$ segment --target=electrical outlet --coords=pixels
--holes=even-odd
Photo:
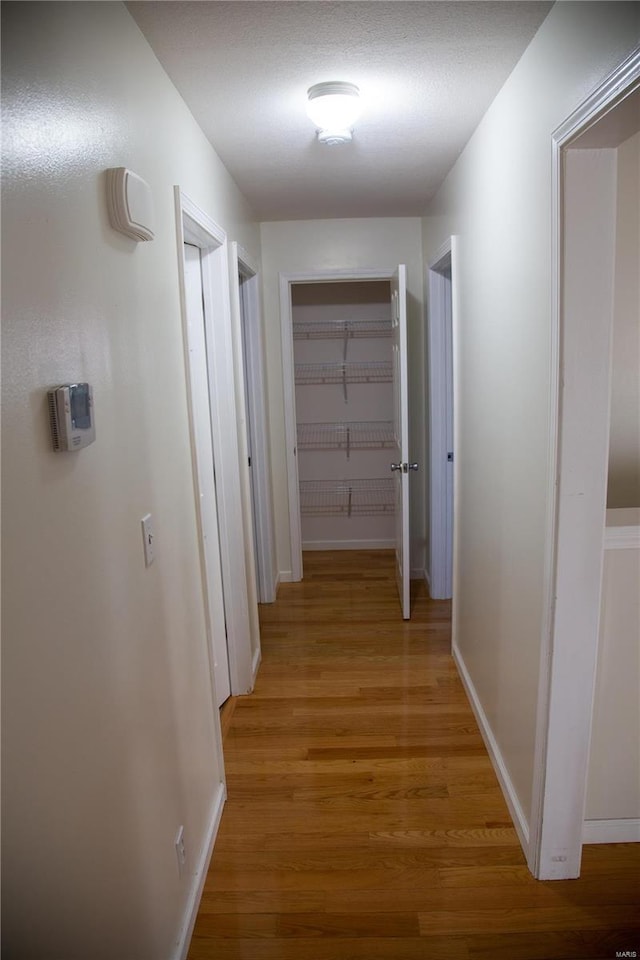
[[[186,862],[187,857],[184,836],[184,827],[181,825],[178,829],[175,840],[175,846],[177,858],[179,875],[182,875]]]

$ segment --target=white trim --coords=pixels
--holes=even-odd
[[[580,691],[583,701],[580,718],[568,719],[564,707],[567,693],[575,682],[575,677],[562,674],[561,654],[566,654],[566,643],[558,631],[559,555],[566,546],[566,539],[560,528],[560,446],[562,439],[561,420],[564,416],[564,397],[561,403],[561,349],[563,278],[562,232],[563,228],[563,152],[577,136],[584,132],[632,92],[640,77],[640,49],[636,49],[574,112],[552,135],[552,268],[550,406],[545,562],[544,573],[545,594],[544,599],[530,831],[531,840],[527,856],[530,869],[538,879],[563,879],[579,875],[581,840],[578,830],[572,830],[574,837],[570,841],[562,824],[567,815],[562,809],[566,794],[559,783],[552,783],[553,775],[562,771],[562,756],[569,752],[584,754],[590,739],[590,721],[593,705],[593,688]],[[580,802],[574,799],[571,820],[581,824]],[[586,794],[586,774],[580,789],[583,801]]]
[[[292,322],[291,287],[293,280],[288,276],[280,274],[279,280],[282,354],[286,457],[291,563],[291,579],[295,582],[302,580],[302,543],[297,456],[297,433],[294,371],[295,367]]]
[[[182,191],[179,186],[174,186],[174,199],[176,203],[176,208],[180,213],[179,223],[181,224],[184,216],[190,221],[186,227],[181,227],[185,232],[180,243],[189,242],[201,247],[206,248],[213,246],[223,246],[227,239],[225,231],[204,211]]]
[[[334,269],[322,271],[308,271],[296,273],[279,274],[291,284],[351,281],[364,280],[392,280],[397,271],[397,267],[393,268],[385,267],[381,268],[370,268],[354,270],[350,269]]]
[[[429,420],[430,424],[429,529],[429,566],[434,600],[451,597],[451,590],[446,563],[447,520],[445,507],[447,478],[446,461],[447,456],[446,417],[447,400],[446,395],[445,346],[445,309],[447,278],[440,272],[429,267],[428,335],[429,351]]]
[[[240,267],[240,271],[245,276],[250,277],[255,276],[259,273],[260,269],[258,262],[237,242],[233,240],[232,244]]]
[[[569,145],[572,140],[583,134],[636,90],[640,78],[640,47],[636,47],[632,53],[612,72],[554,132],[553,139],[561,148]]]
[[[640,819],[618,819],[614,820],[585,820],[583,828],[583,844],[599,844],[640,842]]]
[[[243,299],[240,287],[239,276],[245,270],[240,263],[237,243],[232,242],[229,251],[229,280],[236,411],[236,430],[239,458],[238,464],[240,485],[247,600],[252,659],[251,676],[251,690],[255,681],[255,673],[253,669],[253,652],[260,650],[260,628],[258,612],[258,595],[254,513],[253,480],[249,466],[249,431],[247,405],[247,397],[251,407],[251,397],[246,389],[245,360],[244,340],[247,335],[246,326],[251,332],[256,320],[255,312],[250,308],[258,302],[254,296],[254,304],[244,303],[247,309],[243,314]],[[256,287],[257,275],[248,273],[246,283]],[[249,382],[253,383],[250,370]]]
[[[460,315],[459,262],[459,247],[460,241],[458,235],[452,235],[451,240],[451,269],[452,275],[451,298],[452,352],[453,430],[453,446],[454,452],[460,448],[458,433],[458,420],[456,410],[460,409],[459,384],[460,379],[455,372],[460,370],[460,332],[458,319]],[[457,520],[460,514],[459,493],[461,488],[459,458],[454,456],[452,522],[453,526],[451,547],[452,555],[452,594],[453,600],[451,608],[451,638],[452,648],[457,645],[458,636],[459,608],[458,602],[459,594],[458,585],[460,581],[460,572],[459,568],[461,552],[458,545],[459,527]]]
[[[552,223],[551,246],[551,311],[550,352],[549,445],[547,455],[547,504],[545,518],[546,537],[543,572],[543,605],[540,665],[538,684],[530,827],[530,844],[527,854],[527,863],[532,874],[538,878],[540,866],[540,852],[546,773],[550,694],[552,667],[552,640],[555,609],[556,548],[558,485],[558,461],[560,389],[561,231],[561,184],[562,174],[560,144],[552,138]]]
[[[428,338],[430,452],[429,491],[429,568],[432,598],[447,599],[452,596],[453,548],[453,499],[450,487],[453,483],[452,476],[455,469],[448,466],[449,440],[447,433],[447,417],[453,417],[452,400],[453,356],[447,361],[447,336],[453,333],[454,320],[453,309],[454,251],[456,238],[450,237],[428,263]],[[450,280],[444,273],[448,270],[452,276]],[[448,299],[452,315],[448,316]],[[452,330],[447,331],[449,323]]]
[[[191,241],[197,247],[213,249],[223,243],[218,227],[203,214],[201,222],[195,219],[194,205],[189,200],[183,209],[181,195],[176,187],[174,198],[176,206],[176,234],[178,250],[178,267],[189,425],[195,510],[198,523],[198,536],[205,622],[213,703],[217,707],[230,691],[230,683],[222,579],[222,567],[217,516],[218,507],[214,488],[209,479],[213,476],[213,450],[210,438],[210,429],[204,430],[203,423],[210,420],[209,398],[202,403],[202,379],[190,360],[191,354],[196,348],[191,340],[205,336],[200,323],[191,329],[187,292],[184,244]],[[221,641],[224,645],[224,674],[216,677],[217,647]],[[218,741],[219,753],[222,758],[222,743],[218,716],[214,720]],[[208,530],[213,530],[213,538],[205,536]],[[201,404],[206,406],[206,416]]]
[[[395,546],[395,539],[368,540],[360,539],[358,540],[327,540],[303,541],[302,545],[303,551],[355,550],[374,550],[393,549]]]
[[[252,659],[252,674],[254,685],[256,680],[262,657],[261,656],[261,649],[259,648],[254,651]]]
[[[394,429],[399,449],[395,455],[403,465],[411,461],[409,441],[409,397],[406,264],[399,264],[391,281],[392,337],[393,374],[392,381],[394,400]],[[408,469],[405,465],[402,470],[395,473],[395,482],[397,494],[395,522],[396,532],[396,573],[399,596],[403,619],[407,620],[411,618],[410,567],[411,527],[410,522],[410,490]]]
[[[525,853],[529,846],[529,827],[513,784],[509,775],[507,766],[503,758],[499,747],[461,654],[455,645],[452,649],[452,655],[476,719],[482,737],[508,807],[520,842]]]
[[[190,945],[208,870],[212,855],[226,797],[225,785],[221,783],[217,787],[213,802],[206,833],[198,861],[198,866],[194,874],[183,917],[180,935],[173,953],[173,960],[186,960]]]
[[[428,262],[428,269],[437,271],[440,270],[447,265],[445,261],[450,261],[450,257],[452,250],[454,237],[448,237],[441,245],[430,259]]]
[[[291,291],[292,284],[363,280],[392,280],[396,272],[395,268],[313,271],[279,274],[279,291],[284,410],[285,420],[285,444],[291,561],[291,581],[296,582],[302,579],[302,540],[297,460],[297,435],[292,318]],[[280,581],[285,579],[281,572]]]
[[[422,576],[424,580],[428,595],[431,599],[431,585],[429,573],[427,569],[422,570]]]
[[[251,511],[251,522],[255,524],[257,558],[254,556],[253,537],[250,546],[251,559],[256,575],[257,600],[262,603],[272,603],[275,598],[275,565],[274,550],[275,538],[272,505],[270,450],[268,436],[264,344],[259,290],[260,278],[256,267],[248,254],[234,242],[231,246],[232,269],[245,277],[246,309],[245,326],[247,335],[243,357],[242,323],[239,285],[236,278],[233,284],[239,371],[239,376],[245,379],[245,356],[247,366],[246,375],[249,406],[249,424],[252,455],[252,479],[248,475],[249,468],[245,449],[242,459],[249,494],[253,491],[253,497],[248,497],[248,506]],[[244,388],[241,400],[244,406]],[[244,418],[246,429],[246,412]]]
[[[226,233],[176,185],[174,193],[179,251],[178,261],[182,290],[184,286],[183,244],[188,241],[202,249],[202,276],[206,338],[208,343],[215,343],[215,350],[207,350],[211,430],[216,472],[216,495],[227,639],[231,693],[237,695],[251,692],[253,679],[251,669],[252,648],[244,544],[236,534],[242,528],[243,516],[240,489],[239,460],[229,285],[229,266]],[[185,333],[187,378],[189,383],[188,324],[183,295],[183,323],[187,329]]]
[[[640,526],[622,526],[620,527],[608,527],[605,529],[604,550],[625,549],[640,549]]]
[[[293,572],[289,570],[279,571],[277,576],[276,587],[278,587],[282,583],[296,582],[294,579]]]

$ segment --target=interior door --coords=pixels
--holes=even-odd
[[[409,471],[416,468],[409,461],[408,394],[407,330],[406,315],[406,266],[400,264],[391,282],[394,419],[395,461],[390,465],[396,481],[395,499],[396,503],[396,575],[403,619],[410,619],[410,551],[409,528]]]
[[[189,330],[191,387],[193,400],[193,427],[196,439],[197,455],[198,506],[201,527],[206,606],[209,619],[209,632],[213,655],[216,698],[219,706],[230,696],[231,691],[221,562],[215,477],[215,466],[210,409],[203,299],[203,286],[200,248],[185,242],[184,257],[185,293]]]
[[[238,285],[240,312],[240,328],[244,375],[243,379],[245,406],[247,455],[248,459],[251,500],[251,530],[254,550],[253,554],[256,584],[261,583],[260,572],[258,568],[259,548],[259,540],[256,525],[256,520],[258,512],[257,497],[255,486],[253,442],[254,428],[252,421],[251,400],[249,393],[249,378],[247,374],[250,369],[250,364],[248,354],[248,337],[245,287],[246,281],[242,274],[238,273]]]
[[[452,595],[453,541],[453,503],[454,467],[453,378],[452,301],[452,269],[450,265],[444,275],[446,281],[445,312],[445,380],[446,402],[445,425],[447,454],[445,500],[446,524],[445,547],[445,597],[449,599]]]

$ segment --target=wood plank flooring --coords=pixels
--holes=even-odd
[[[263,660],[254,695],[235,700],[224,742],[228,797],[190,948],[189,960],[560,960],[615,958],[617,951],[640,951],[640,845],[590,846],[584,852],[583,876],[577,881],[541,883],[531,878],[476,724],[450,656],[450,603],[429,600],[423,587],[415,584],[411,622],[400,620],[391,553],[385,551],[305,553],[303,583],[280,585],[277,603],[261,608]]]

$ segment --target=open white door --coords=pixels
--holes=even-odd
[[[390,465],[396,479],[396,575],[403,619],[410,619],[410,551],[409,528],[409,471],[418,467],[409,462],[408,397],[407,325],[406,318],[406,265],[400,265],[391,281],[391,288],[394,413],[395,461]]]
[[[210,621],[210,641],[212,645],[215,688],[218,707],[231,695],[229,663],[223,592],[223,578],[221,557],[212,427],[209,410],[209,383],[208,379],[203,300],[203,284],[200,247],[184,243],[184,286],[190,350],[190,370],[194,432],[197,452],[197,475],[204,569],[205,600]]]

